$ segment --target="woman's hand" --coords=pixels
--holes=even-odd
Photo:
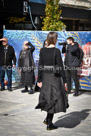
[[[38,82],[37,85],[40,89],[42,86],[42,82]]]
[[[65,87],[66,92],[67,90],[67,83],[65,83],[64,85]]]
[[[65,88],[67,88],[67,83],[65,83]]]
[[[17,66],[13,64],[13,68],[15,68]]]

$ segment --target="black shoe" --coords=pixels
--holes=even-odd
[[[28,94],[33,94],[34,92],[32,89],[28,91]]]
[[[70,90],[69,92],[68,90],[67,94],[71,94]]]
[[[80,94],[76,93],[72,96],[80,96],[78,95]]]
[[[46,119],[42,122],[46,125],[48,125],[48,123]]]
[[[12,88],[8,88],[8,91],[13,91]]]
[[[47,130],[51,131],[50,130],[58,129],[58,127],[52,124],[51,125],[47,125]]]
[[[27,91],[29,90],[25,89],[20,91],[23,93],[29,92]]]
[[[0,91],[4,91],[5,89],[5,87],[2,87],[0,90]]]

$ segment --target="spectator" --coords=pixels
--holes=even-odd
[[[14,69],[15,68],[16,62],[16,58],[14,48],[8,44],[8,40],[5,36],[4,38],[0,39],[1,42],[2,40],[2,46],[0,46],[0,69],[1,73],[0,71],[1,75],[1,91],[5,90],[4,77],[5,79],[5,71],[7,73],[8,81],[7,87],[8,91],[12,91],[12,67],[13,66]],[[13,65],[12,64],[12,60],[13,61]]]
[[[73,79],[75,83],[75,92],[74,96],[78,96],[79,88],[79,82],[77,74],[77,67],[79,66],[79,62],[78,58],[79,54],[79,47],[78,43],[74,42],[74,39],[72,37],[68,37],[67,40],[67,44],[64,44],[62,49],[62,53],[66,53],[65,60],[64,65],[65,63],[65,70],[67,81],[67,85],[68,93],[71,93],[71,79]]]
[[[28,92],[29,94],[33,94],[34,93],[33,89],[33,85],[35,81],[34,70],[34,66],[35,68],[34,63],[33,56],[32,56],[35,49],[35,48],[30,42],[26,41],[25,40],[23,47],[23,48],[20,52],[18,63],[18,65],[21,70],[21,82],[25,87],[25,89],[21,91],[23,93]],[[28,87],[30,87],[30,88],[28,91]],[[30,45],[31,48],[29,48]]]

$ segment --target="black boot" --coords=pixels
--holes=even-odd
[[[33,94],[34,92],[33,88],[31,87],[33,86],[30,86],[30,90],[28,92],[29,94]]]
[[[11,91],[9,92],[13,91],[11,86],[9,89],[8,87],[8,91]]]
[[[48,131],[53,130],[59,128],[56,126],[52,123],[53,124],[48,125],[50,124],[47,125],[47,130],[50,130]]]
[[[1,87],[0,91],[4,91],[5,89],[5,87]]]
[[[67,94],[71,94],[71,90],[69,91],[68,89]]]
[[[34,91],[32,87],[33,86],[30,86],[30,90],[28,90],[28,94],[33,94],[34,92]]]
[[[57,126],[53,125],[52,121],[53,119],[54,114],[48,113],[47,114],[46,120],[44,120],[44,123],[47,124],[47,130],[53,130],[59,128]]]
[[[28,92],[28,87],[26,85],[24,90],[21,90],[22,93],[24,93]]]
[[[28,94],[33,94],[34,93],[33,89],[30,89],[28,92]]]
[[[73,96],[78,96],[79,95],[78,91],[75,91],[75,92]]]
[[[78,93],[74,93],[73,97],[74,96],[79,96],[79,94]]]
[[[43,122],[45,125],[48,125],[48,122],[46,118]]]

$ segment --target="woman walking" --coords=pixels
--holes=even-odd
[[[25,87],[25,89],[21,91],[22,93],[27,92],[30,94],[31,94],[35,93],[33,91],[33,85],[35,81],[34,78],[35,80],[34,73],[34,65],[33,56],[32,55],[35,49],[35,47],[30,43],[31,42],[25,41],[23,46],[23,50],[21,50],[19,57],[18,65],[21,70],[21,82]],[[29,91],[28,88],[28,87],[30,87]],[[30,45],[31,48],[29,48]]]
[[[40,51],[39,65],[38,78],[38,86],[41,87],[41,90],[39,98],[39,102],[37,106],[36,105],[36,109],[40,109],[45,111],[47,112],[47,116],[43,123],[47,125],[47,130],[50,130],[57,129],[57,125],[56,127],[52,122],[54,114],[55,113],[62,112],[66,112],[67,104],[65,100],[66,96],[64,92],[64,87],[62,83],[61,78],[61,76],[63,80],[65,84],[66,83],[66,79],[64,70],[63,69],[63,65],[60,50],[56,48],[55,47],[57,40],[57,33],[55,32],[50,32],[47,37],[47,41],[48,45],[46,48],[42,48]],[[56,68],[60,68],[60,69],[56,71],[55,67]],[[56,67],[57,66],[59,67]]]

